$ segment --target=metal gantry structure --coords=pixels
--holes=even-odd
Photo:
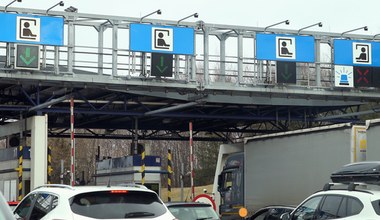
[[[360,122],[358,115],[374,113],[376,109],[361,110],[362,105],[378,102],[380,95],[377,88],[334,88],[333,39],[342,38],[341,34],[309,31],[287,30],[282,29],[228,25],[209,24],[202,21],[192,22],[149,19],[145,18],[143,22],[156,25],[194,28],[195,50],[194,55],[173,55],[173,77],[151,77],[151,53],[130,51],[129,30],[130,24],[142,22],[140,18],[52,11],[47,14],[45,10],[8,7],[7,13],[29,14],[64,18],[64,46],[51,46],[45,45],[41,47],[40,70],[23,70],[14,68],[15,54],[15,44],[7,42],[0,43],[0,113],[1,125],[33,115],[47,114],[49,118],[49,137],[69,137],[70,117],[70,98],[74,96],[75,128],[83,129],[83,133],[76,134],[77,138],[85,137],[98,138],[134,138],[137,134],[140,139],[155,139],[188,140],[188,123],[192,121],[194,130],[194,140],[211,140],[226,141],[231,133],[255,135],[341,122]],[[297,63],[297,84],[276,83],[276,74],[275,61],[257,60],[255,53],[255,35],[264,31],[281,34],[304,35],[315,36],[315,63]],[[374,36],[345,34],[344,38],[374,40]],[[116,130],[129,130],[131,135],[119,135]],[[207,135],[196,135],[202,132]],[[0,11],[6,11],[3,6]]]

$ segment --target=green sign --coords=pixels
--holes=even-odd
[[[24,69],[39,70],[40,68],[39,62],[40,58],[40,46],[38,45],[31,45],[17,44],[16,47],[15,69]]]
[[[158,53],[152,53],[151,64],[151,76],[166,77],[172,77],[173,73],[173,56],[172,54]]]

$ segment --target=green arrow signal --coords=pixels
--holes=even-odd
[[[289,72],[288,69],[288,64],[285,64],[285,71],[280,74],[284,77],[285,80],[289,80],[289,79],[292,75],[293,74]]]
[[[160,62],[159,66],[156,66],[156,68],[161,72],[159,73],[164,73],[165,71],[168,67],[166,66],[164,66],[164,57],[162,56],[160,56]]]
[[[31,48],[26,48],[25,53],[26,54],[22,54],[21,53],[20,58],[26,65],[30,65],[36,58],[36,56],[31,57]]]

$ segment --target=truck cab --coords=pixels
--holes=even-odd
[[[219,207],[219,211],[223,219],[239,219],[239,209],[244,207],[244,152],[232,154],[228,157],[221,173],[218,177],[218,191],[221,197],[221,202]]]

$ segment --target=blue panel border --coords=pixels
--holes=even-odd
[[[0,32],[0,42],[20,43],[31,44],[48,45],[57,46],[62,46],[64,42],[63,38],[64,38],[64,17],[40,16],[25,14],[1,13],[0,14],[0,23],[3,31]],[[16,35],[17,17],[21,17],[40,18],[40,41],[29,41],[17,40]]]
[[[259,60],[276,60],[280,61],[303,62],[308,62],[312,63],[315,62],[315,42],[314,37],[310,36],[287,35],[267,34],[258,33],[256,36],[256,58]],[[276,37],[290,37],[295,38],[296,44],[296,55],[295,59],[279,58],[276,57]]]
[[[378,42],[359,40],[336,39],[334,39],[333,43],[334,47],[334,64],[336,65],[357,66],[367,66],[380,67],[380,43]],[[354,42],[361,43],[371,44],[371,48],[372,60],[371,64],[365,64],[353,63],[353,43],[356,43]]]
[[[152,53],[153,52],[189,55],[194,55],[194,29],[192,28],[179,27],[169,26],[160,26],[144,24],[132,23],[134,24],[130,24],[130,32],[129,43],[131,51],[148,52]],[[152,50],[152,28],[164,28],[173,30],[173,51],[156,50]]]

